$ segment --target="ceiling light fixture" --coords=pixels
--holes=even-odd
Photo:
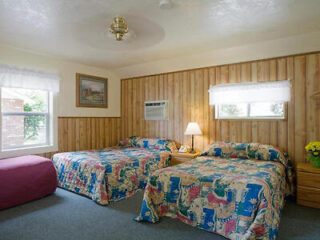
[[[110,32],[116,36],[116,40],[119,41],[123,40],[124,35],[129,31],[127,24],[124,18],[122,17],[116,17],[113,19],[113,23],[110,26]]]
[[[172,0],[160,0],[159,3],[159,7],[162,9],[171,9],[173,5],[171,1]]]

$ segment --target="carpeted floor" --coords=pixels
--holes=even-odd
[[[168,240],[172,239],[176,240],[199,239],[203,240],[208,239],[213,240],[226,239],[222,237],[187,225],[177,220],[169,218],[163,218],[158,224],[138,223],[132,220],[134,216],[138,215],[142,198],[142,191],[129,199],[114,203],[105,207],[99,205],[87,198],[61,189],[57,189],[56,193],[52,195],[39,200],[6,210],[0,211],[0,240],[65,240],[96,240],[101,239],[105,240],[132,239],[146,239],[151,240],[155,239]],[[286,205],[281,221],[279,236],[280,240],[290,239],[291,240],[320,240],[320,210],[299,206],[289,201]]]

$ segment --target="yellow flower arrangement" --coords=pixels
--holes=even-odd
[[[307,159],[312,162],[315,167],[320,167],[320,142],[316,141],[312,142],[310,142],[305,148],[308,153]]]
[[[312,151],[320,151],[320,142],[316,142],[317,141],[313,142],[311,142],[305,147],[306,151],[310,152],[308,151],[310,151],[314,152]]]

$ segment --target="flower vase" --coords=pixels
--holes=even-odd
[[[313,166],[317,168],[320,168],[320,157],[316,158],[313,158],[311,161]]]

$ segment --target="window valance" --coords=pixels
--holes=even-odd
[[[59,88],[60,78],[58,74],[41,71],[26,69],[0,64],[0,87],[9,87],[18,88],[31,89],[46,90],[52,92],[59,92]]]
[[[228,104],[245,103],[268,102],[285,102],[290,101],[290,86],[291,88],[290,80],[283,80],[285,81],[263,82],[249,82],[241,83],[223,84],[212,86],[210,86],[209,93],[210,105],[219,104]]]

